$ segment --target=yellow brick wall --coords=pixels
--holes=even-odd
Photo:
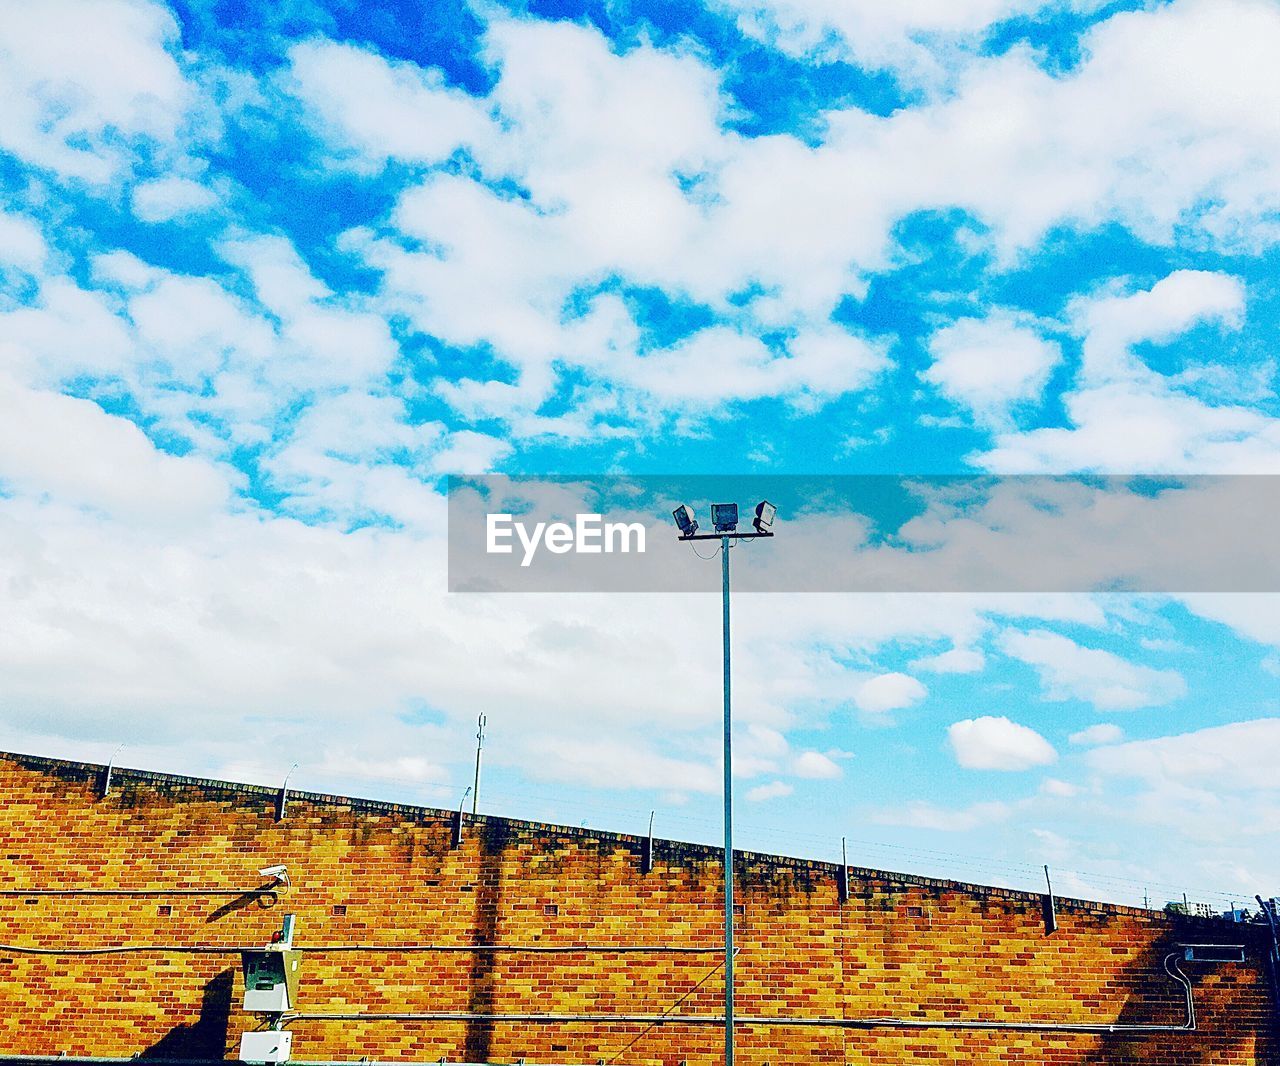
[[[110,796],[101,798],[98,767],[0,755],[0,944],[50,947],[134,944],[232,946],[264,944],[286,911],[297,915],[296,945],[678,945],[716,948],[722,933],[720,864],[710,849],[658,841],[653,872],[641,871],[639,839],[497,819],[469,822],[461,847],[453,848],[450,814],[295,794],[281,823],[269,790],[117,771]],[[742,1027],[738,1039],[742,1064],[1039,1063],[1247,1064],[1273,1062],[1272,1016],[1261,929],[1059,899],[1057,933],[1046,935],[1039,896],[863,870],[852,871],[850,900],[840,903],[834,867],[761,855],[740,858],[737,1008],[741,1015],[976,1017],[994,1020],[1180,1024],[1184,1014],[1180,992],[1161,972],[1162,957],[1179,941],[1247,943],[1245,964],[1185,965],[1195,984],[1200,1031],[1143,1035]],[[314,951],[303,956],[301,1010],[322,1012],[389,1011],[664,1013],[717,1014],[724,987],[716,954]],[[125,954],[88,957],[44,957],[0,951],[0,1054],[203,1056],[233,1053],[255,1018],[240,1011],[239,959],[232,955]],[[592,1063],[708,1066],[719,1059],[721,1034],[714,1026],[453,1022],[294,1022],[294,1058]],[[25,895],[26,889],[160,889],[258,886],[257,868],[286,862],[294,881],[286,895],[273,897]]]

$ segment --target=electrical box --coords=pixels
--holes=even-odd
[[[269,1030],[263,1031],[246,1032],[242,1035],[239,1052],[239,1057],[243,1062],[253,1064],[274,1064],[287,1062],[290,1056],[292,1033],[286,1030]]]
[[[1223,963],[1227,962],[1238,963],[1245,961],[1245,946],[1238,944],[1179,944],[1185,961],[1216,963]]]
[[[270,947],[260,950],[242,951],[242,969],[244,984],[244,1009],[249,1012],[280,1013],[295,1009],[298,999],[299,964],[300,952],[283,948]]]

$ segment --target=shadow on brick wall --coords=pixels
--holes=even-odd
[[[491,944],[500,941],[499,920],[503,895],[502,874],[503,858],[508,842],[507,828],[503,823],[487,823],[481,840],[480,867],[477,880],[473,929],[473,944]],[[481,951],[474,954],[469,977],[469,1012],[480,1014],[493,1013],[498,978],[495,972],[496,958],[494,953]],[[489,1061],[494,1032],[493,1022],[476,1018],[467,1023],[465,1038],[465,1051],[468,1062],[483,1063]]]
[[[1188,922],[1173,929],[1152,944],[1151,962],[1132,967],[1118,978],[1132,990],[1117,1020],[1121,1024],[1182,1024],[1185,1019],[1185,999],[1175,983],[1163,979],[1163,962],[1170,953],[1182,956],[1181,944],[1194,943],[1244,944],[1249,963],[1242,967],[1235,964],[1209,964],[1180,961],[1179,965],[1192,983],[1198,1026],[1197,1032],[1134,1035],[1112,1034],[1102,1038],[1096,1061],[1104,1066],[1125,1066],[1152,1061],[1152,1048],[1177,1042],[1177,1063],[1191,1066],[1224,1063],[1277,1064],[1277,1024],[1266,967],[1256,968],[1254,960],[1264,949],[1257,930],[1248,926],[1226,927]]]
[[[144,1059],[221,1059],[225,1056],[233,993],[234,970],[228,968],[210,980],[204,987],[199,1018],[193,1023],[176,1026],[167,1034],[142,1052],[138,1057]]]
[[[250,890],[228,901],[209,914],[205,923],[215,922],[230,914],[249,907],[256,906],[263,910],[273,908],[278,903],[278,895],[274,892],[262,892],[258,890]]]

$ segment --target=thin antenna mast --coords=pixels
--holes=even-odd
[[[480,784],[481,761],[485,726],[487,722],[487,716],[482,713],[478,716],[478,720],[475,772],[472,794],[473,803],[472,810],[473,816],[477,814],[478,801]]]

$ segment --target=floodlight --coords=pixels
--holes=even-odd
[[[762,501],[756,506],[753,524],[757,532],[764,532],[772,525],[776,515],[776,507],[767,501]]]
[[[734,530],[738,523],[738,508],[736,503],[712,504],[712,522],[716,532],[729,532]]]
[[[687,505],[681,504],[673,511],[674,519],[682,537],[691,537],[697,532],[698,524],[694,517],[694,512]]]

